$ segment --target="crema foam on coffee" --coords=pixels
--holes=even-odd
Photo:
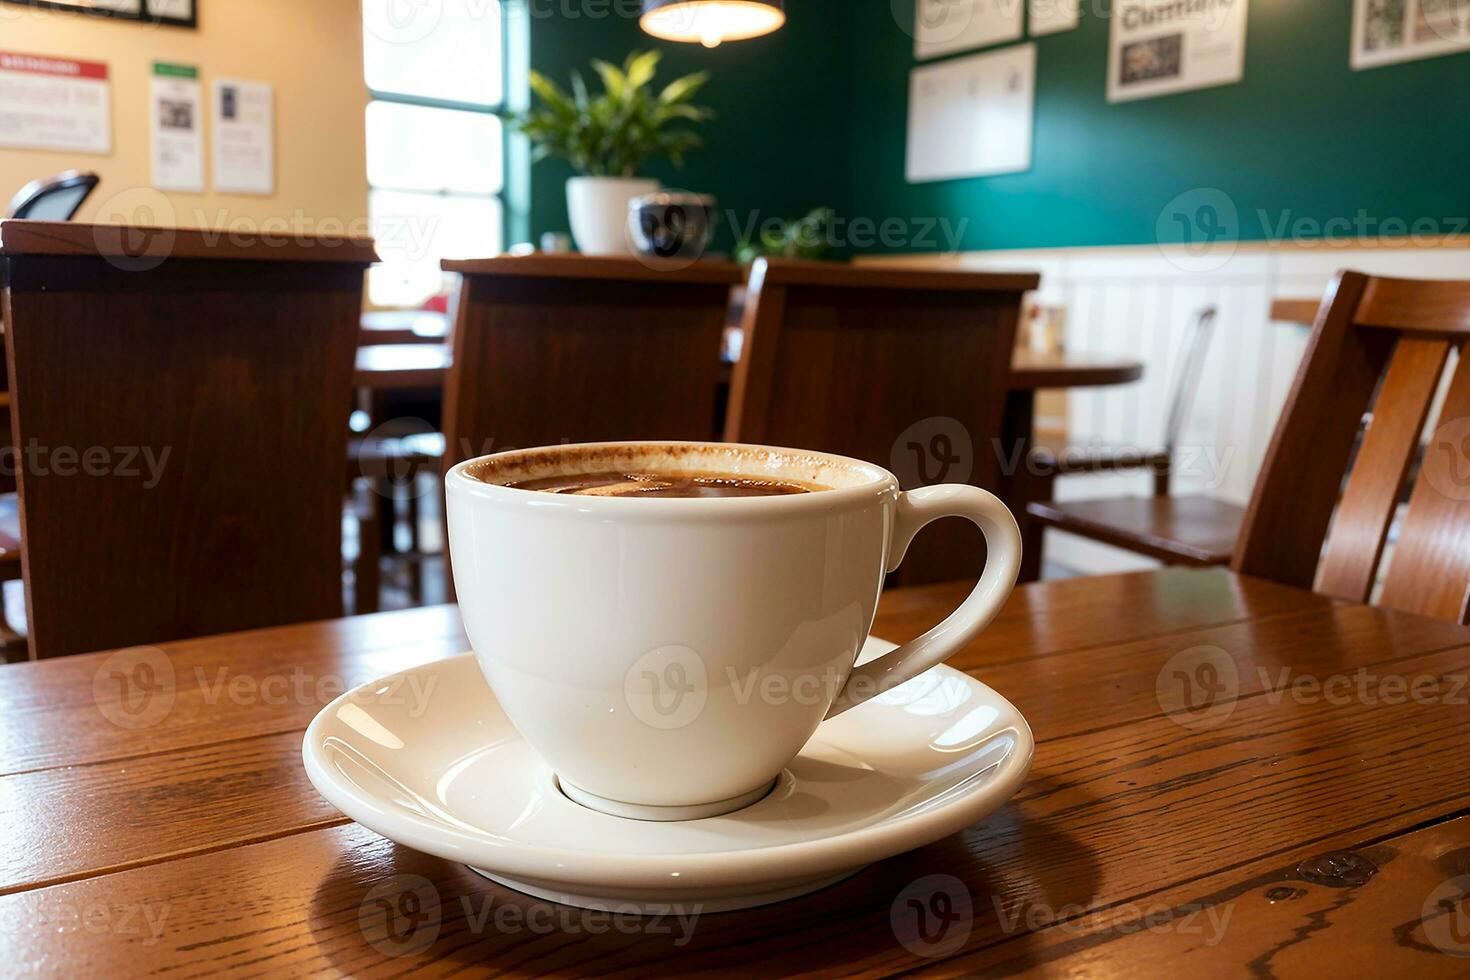
[[[807,493],[831,488],[815,484],[730,473],[706,472],[667,474],[644,472],[607,471],[594,473],[566,474],[531,479],[505,484],[518,489],[561,494],[641,498],[689,498],[773,496]]]

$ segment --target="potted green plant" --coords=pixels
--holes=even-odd
[[[755,240],[746,239],[738,243],[735,254],[736,260],[746,265],[763,256],[819,261],[829,251],[836,211],[827,207],[818,207],[799,219],[792,221],[777,219],[762,229]]]
[[[690,125],[712,118],[712,111],[691,101],[709,77],[705,71],[675,79],[656,93],[651,86],[661,54],[656,51],[631,53],[621,67],[596,59],[591,64],[603,83],[603,92],[592,95],[579,72],[572,72],[570,92],[533,70],[528,77],[536,101],[529,110],[511,117],[510,123],[532,142],[534,161],[554,156],[566,159],[579,174],[567,182],[568,207],[572,233],[580,250],[589,254],[630,254],[632,250],[625,232],[630,201],[658,189],[658,181],[637,177],[640,166],[648,159],[662,155],[681,167],[685,153],[702,145],[700,136]]]

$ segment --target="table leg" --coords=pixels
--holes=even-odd
[[[1028,462],[1033,446],[1035,392],[1028,388],[1008,392],[1001,445],[1003,454],[999,462],[1001,470],[1001,497],[1013,513],[1021,530],[1023,553],[1018,583],[1038,581],[1041,572],[1043,527],[1029,518],[1025,507],[1032,501],[1050,499],[1054,481],[1052,474],[1035,472]]]

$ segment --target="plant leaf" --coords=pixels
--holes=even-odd
[[[600,59],[594,59],[591,64],[600,76],[607,94],[612,100],[621,102],[625,99],[627,88],[627,77],[620,68]]]
[[[635,52],[629,55],[625,65],[625,77],[629,90],[640,90],[653,78],[659,61],[661,57],[661,52],[654,50],[643,52]]]
[[[685,102],[694,96],[706,83],[709,79],[709,73],[704,71],[684,76],[669,83],[660,93],[659,101],[667,105]]]

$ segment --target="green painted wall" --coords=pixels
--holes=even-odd
[[[607,0],[614,12],[605,17],[555,15],[531,19],[530,64],[560,79],[595,56],[618,60],[634,48],[655,45],[666,50],[665,76],[706,67],[715,74],[704,101],[718,109],[720,119],[706,127],[707,144],[680,173],[665,167],[650,170],[668,185],[712,193],[741,216],[796,216],[821,203],[836,207],[846,219],[894,220],[917,230],[926,218],[970,219],[959,247],[977,249],[1153,243],[1160,236],[1160,215],[1176,196],[1202,186],[1222,189],[1234,203],[1242,240],[1266,239],[1285,217],[1307,232],[1367,212],[1369,234],[1399,231],[1390,221],[1431,221],[1450,232],[1470,209],[1470,53],[1357,72],[1347,67],[1352,0],[1250,0],[1245,78],[1240,84],[1118,105],[1105,102],[1108,21],[1106,0],[1086,0],[1079,29],[1039,39],[1033,169],[1023,174],[909,185],[904,178],[908,74],[915,65],[909,32],[913,0],[788,0],[789,26],[772,37],[707,49],[653,41],[640,33],[634,18],[615,14],[631,2]],[[529,188],[530,230],[565,230],[564,165],[548,162],[536,165]],[[935,245],[860,246],[857,251],[929,250]],[[592,9],[592,0],[579,4],[539,3],[543,9]],[[1179,240],[1184,231],[1165,217],[1164,240]]]
[[[657,79],[661,81],[706,68],[713,76],[698,101],[715,109],[718,118],[702,127],[706,147],[691,154],[681,171],[664,162],[649,166],[645,175],[659,178],[665,186],[716,195],[722,210],[735,209],[744,223],[751,215],[795,217],[821,204],[842,205],[847,185],[841,166],[848,144],[846,70],[852,24],[849,5],[828,0],[794,0],[789,27],[768,37],[706,49],[701,46],[660,42],[642,33],[634,17],[622,15],[637,2],[609,0],[603,8],[594,3],[537,3],[548,15],[530,19],[530,64],[565,85],[572,69],[579,69],[595,85],[588,63],[595,57],[620,63],[631,50],[657,48],[665,53]],[[529,210],[531,232],[568,229],[564,183],[573,171],[560,161],[546,160],[532,168]],[[730,224],[723,214],[717,247],[728,249],[733,241]],[[605,17],[586,16],[585,9],[607,10]]]
[[[1470,214],[1470,53],[1357,72],[1348,67],[1352,0],[1250,0],[1244,80],[1238,84],[1109,106],[1105,97],[1108,21],[1085,11],[1078,30],[1039,38],[1033,168],[1024,174],[910,185],[903,179],[908,72],[914,65],[911,40],[887,14],[890,0],[859,0],[874,15],[856,17],[854,96],[867,122],[852,133],[850,206],[857,215],[965,215],[971,219],[962,244],[968,249],[1155,243],[1160,213],[1175,196],[1201,186],[1223,189],[1236,205],[1241,240],[1262,240],[1283,215],[1319,221],[1355,217],[1362,208],[1378,219],[1443,219]],[[1167,219],[1165,240],[1180,241],[1181,228]]]

